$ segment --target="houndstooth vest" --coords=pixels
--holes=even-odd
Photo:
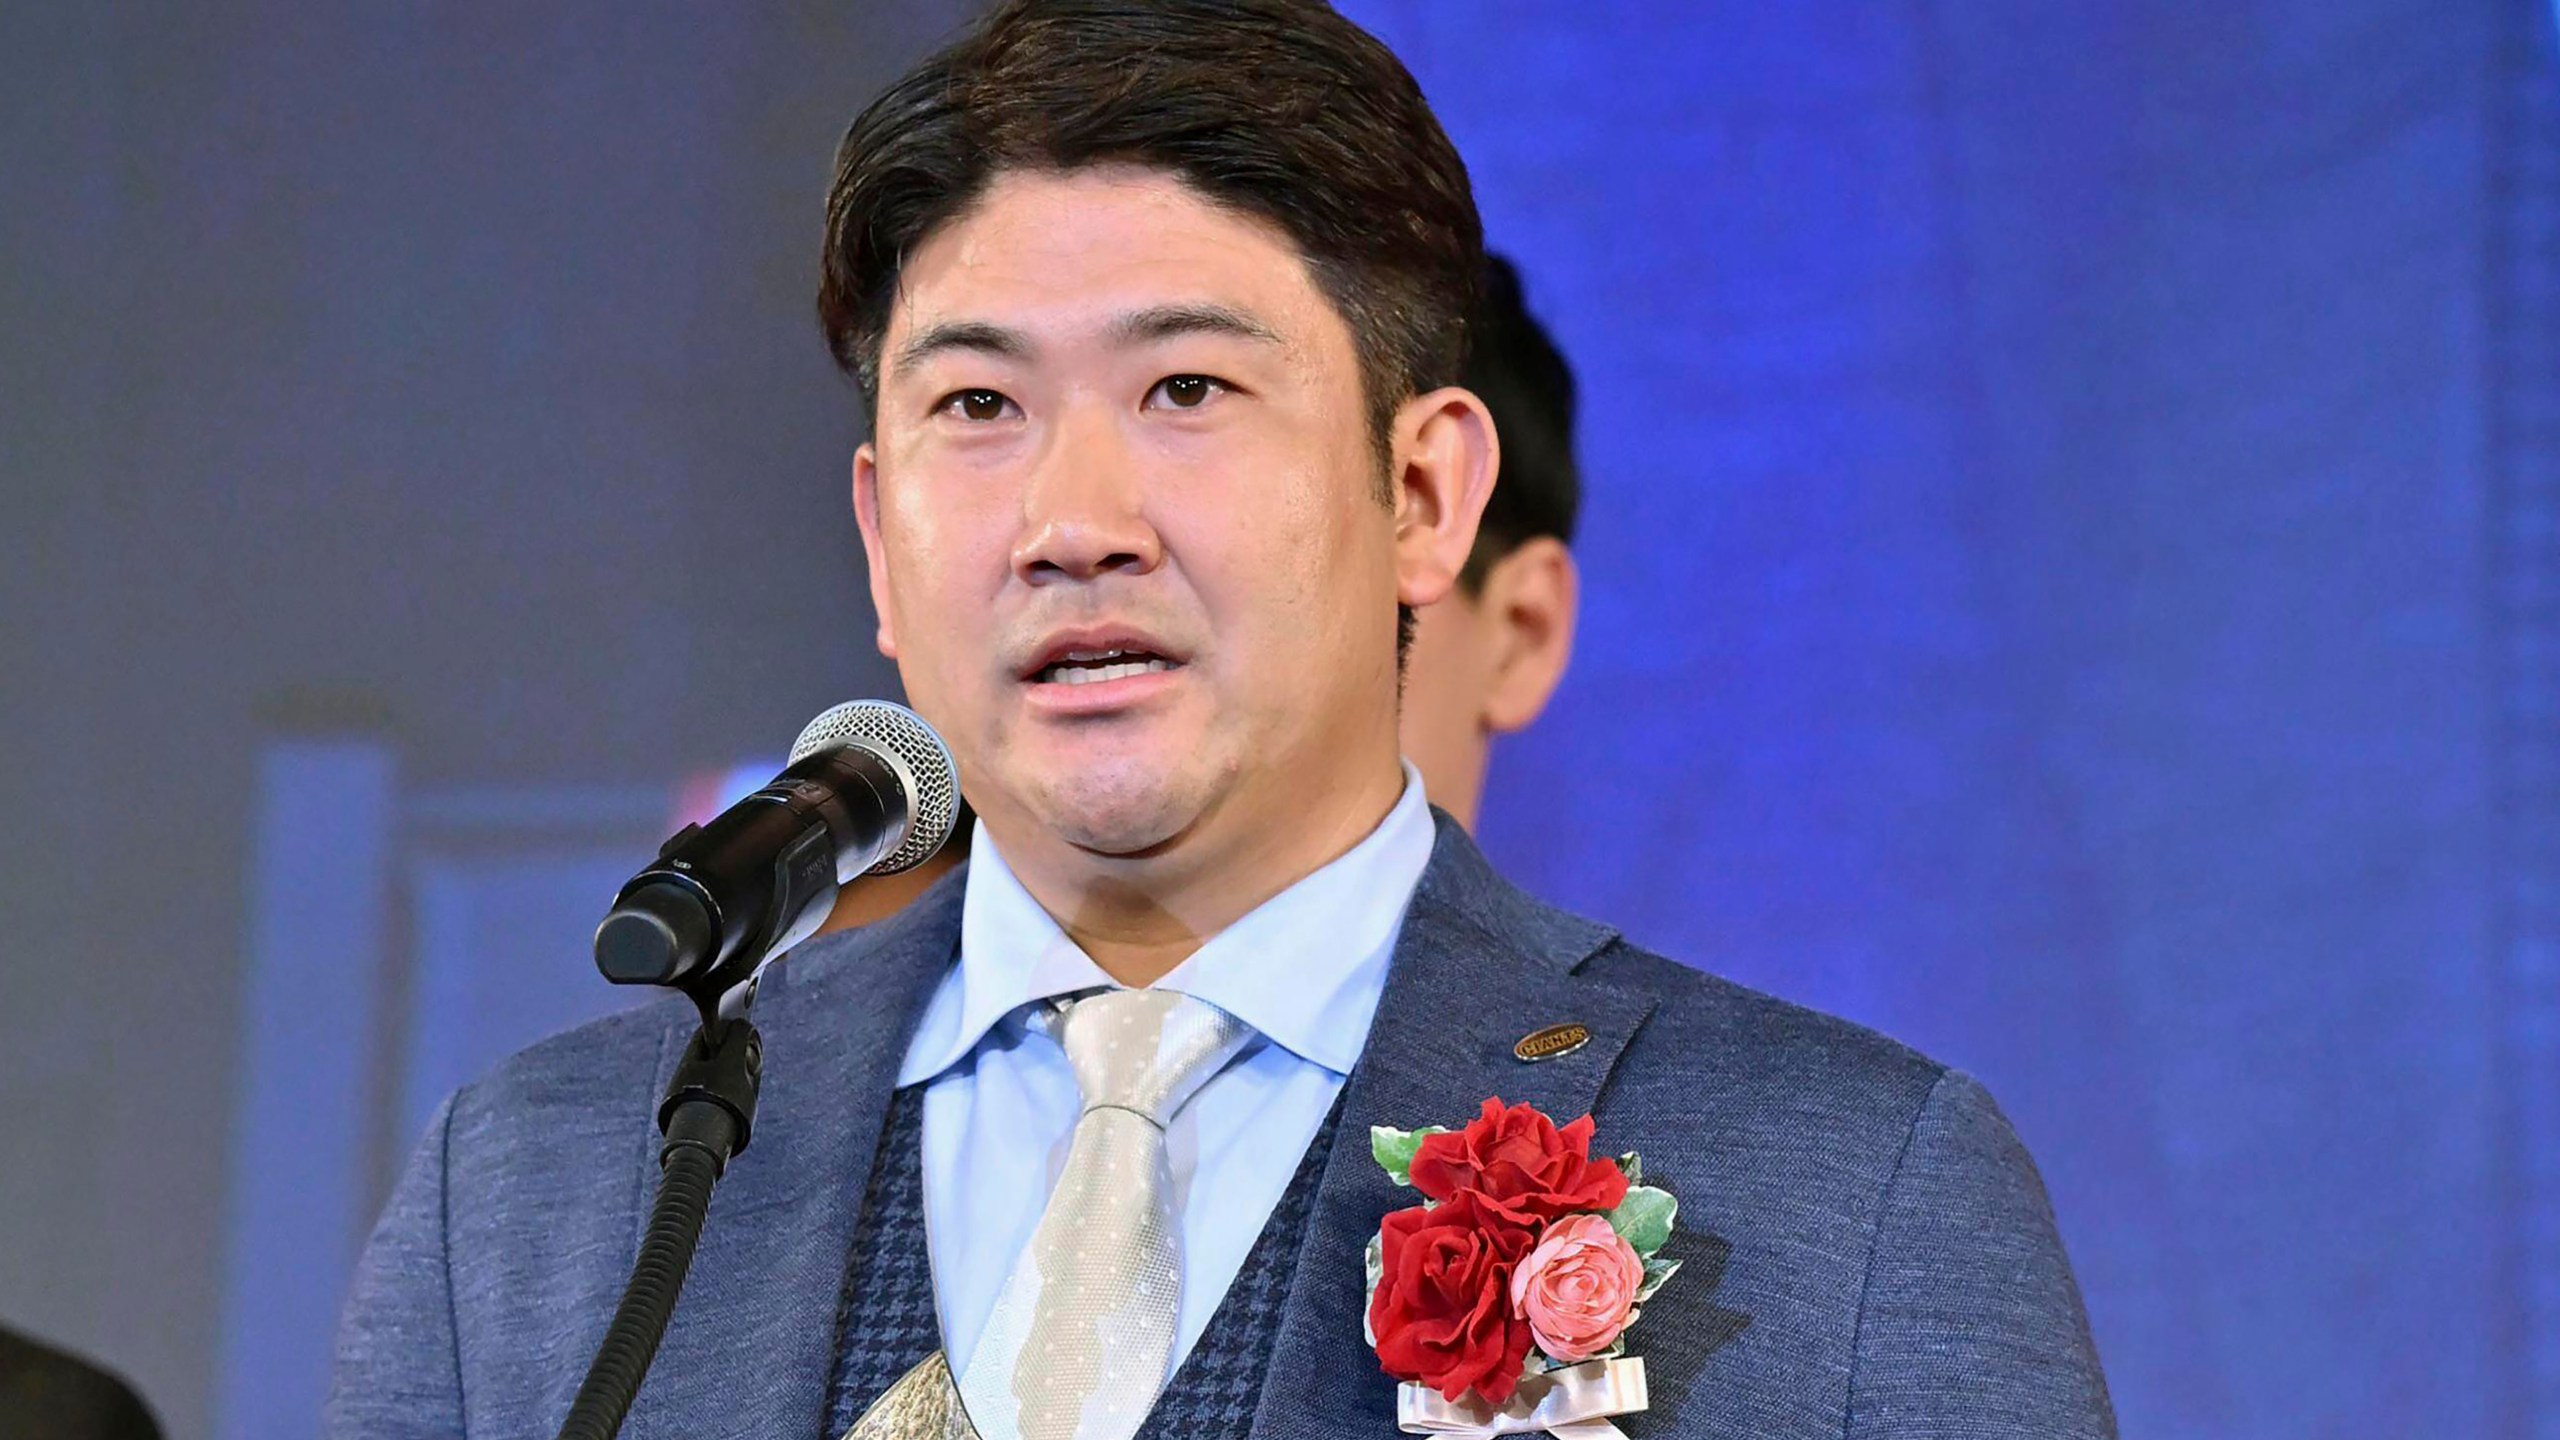
[[[940,1346],[922,1195],[921,1148],[923,1085],[897,1090],[886,1119],[853,1240],[837,1318],[838,1340],[825,1437],[841,1437],[876,1397]],[[1204,1331],[1151,1412],[1140,1436],[1187,1440],[1240,1440],[1249,1433],[1292,1275],[1341,1113],[1336,1101]]]

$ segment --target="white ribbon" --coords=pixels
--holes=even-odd
[[[1509,1402],[1496,1409],[1470,1390],[1460,1401],[1450,1402],[1428,1386],[1407,1382],[1398,1389],[1398,1423],[1404,1433],[1454,1436],[1466,1440],[1510,1434],[1549,1434],[1560,1440],[1627,1440],[1623,1432],[1605,1417],[1641,1412],[1649,1406],[1644,1368],[1640,1357],[1591,1361],[1523,1378]]]

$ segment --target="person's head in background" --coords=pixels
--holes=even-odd
[[[1423,774],[1427,796],[1470,829],[1476,820],[1493,736],[1522,729],[1540,714],[1567,666],[1576,614],[1577,574],[1568,546],[1578,509],[1579,483],[1573,448],[1576,395],[1573,373],[1552,339],[1526,307],[1518,274],[1508,261],[1494,255],[1471,330],[1463,381],[1491,410],[1503,452],[1499,477],[1458,587],[1445,600],[1418,610],[1399,725],[1402,750]],[[949,844],[925,864],[898,875],[867,879],[845,887],[821,933],[867,924],[899,910],[969,854],[969,817],[965,810]]]
[[[1537,718],[1553,693],[1569,661],[1576,616],[1577,572],[1569,547],[1578,507],[1579,481],[1573,445],[1576,393],[1572,368],[1526,305],[1519,276],[1508,260],[1491,255],[1460,383],[1480,397],[1494,418],[1501,454],[1498,478],[1457,588],[1442,601],[1420,609],[1407,665],[1399,727],[1403,753],[1421,770],[1428,798],[1470,829],[1475,826],[1494,736],[1521,730]]]

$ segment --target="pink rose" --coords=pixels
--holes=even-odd
[[[1509,1294],[1515,1311],[1526,1318],[1539,1348],[1554,1360],[1569,1363],[1584,1360],[1609,1346],[1626,1326],[1643,1277],[1643,1264],[1635,1249],[1599,1214],[1578,1214],[1553,1221],[1513,1273]]]

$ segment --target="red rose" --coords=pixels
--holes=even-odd
[[[1576,1212],[1612,1210],[1622,1201],[1629,1184],[1615,1160],[1587,1155],[1594,1122],[1586,1115],[1559,1130],[1548,1117],[1527,1104],[1506,1107],[1497,1097],[1486,1099],[1480,1117],[1458,1132],[1430,1135],[1422,1141],[1410,1164],[1410,1180],[1424,1195],[1443,1200],[1465,1191],[1478,1191],[1493,1211],[1519,1224],[1537,1224]]]
[[[1432,1207],[1413,1207],[1389,1213],[1381,1224],[1383,1272],[1367,1314],[1382,1368],[1397,1379],[1426,1384],[1453,1402],[1471,1388],[1497,1406],[1512,1396],[1533,1338],[1527,1321],[1515,1313],[1508,1294],[1512,1269],[1534,1244],[1535,1233],[1488,1210],[1471,1191]]]

